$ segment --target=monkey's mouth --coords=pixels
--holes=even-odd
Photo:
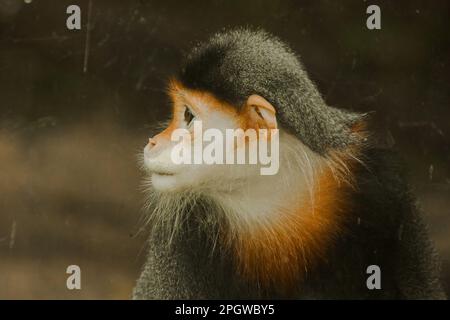
[[[162,176],[173,176],[174,174],[175,173],[163,172],[151,172],[154,174]]]
[[[151,158],[145,157],[144,159],[145,167],[146,171],[153,176],[160,179],[169,178],[174,176],[178,173],[179,173],[181,168],[177,168],[176,166],[156,160]]]
[[[146,163],[146,170],[151,174],[159,176],[172,176],[176,174],[177,170],[176,170],[170,166],[164,165],[160,163],[156,162],[152,162],[145,159]]]

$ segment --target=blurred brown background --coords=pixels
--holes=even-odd
[[[443,274],[447,291],[450,287],[450,77],[450,2],[446,1],[300,1],[182,1],[92,0],[89,47],[86,51],[88,12],[88,1],[25,0],[0,0],[0,298],[103,298],[108,299],[129,298],[145,254],[145,232],[139,232],[143,198],[136,158],[151,133],[150,126],[168,115],[168,103],[164,94],[164,81],[177,68],[180,57],[193,43],[224,27],[242,25],[262,27],[284,39],[300,54],[307,69],[329,104],[358,111],[375,111],[372,117],[378,133],[403,154],[410,171],[410,180],[430,225],[430,231],[443,260]],[[369,4],[379,4],[382,12],[382,30],[372,32],[366,28],[366,9]],[[69,31],[66,27],[66,6],[78,3],[82,13],[82,31]],[[82,291],[66,290],[66,267],[71,264],[80,265],[82,272]]]

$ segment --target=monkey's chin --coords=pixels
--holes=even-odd
[[[158,191],[163,192],[170,192],[177,191],[178,188],[177,177],[175,174],[165,174],[157,173],[153,172],[151,175],[151,180],[153,188]]]

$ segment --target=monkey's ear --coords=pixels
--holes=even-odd
[[[248,97],[246,107],[247,116],[255,129],[263,128],[270,129],[277,129],[276,111],[272,104],[262,97],[255,94]]]

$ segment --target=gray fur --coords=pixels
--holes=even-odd
[[[359,136],[350,134],[349,128],[362,116],[327,106],[297,57],[285,44],[275,37],[263,31],[253,31],[245,29],[239,29],[217,34],[207,42],[196,46],[188,56],[179,75],[180,80],[188,87],[212,92],[220,98],[236,106],[241,106],[251,94],[259,94],[269,101],[277,109],[277,119],[284,128],[292,132],[314,151],[324,154],[327,150],[342,148],[356,142]]]

